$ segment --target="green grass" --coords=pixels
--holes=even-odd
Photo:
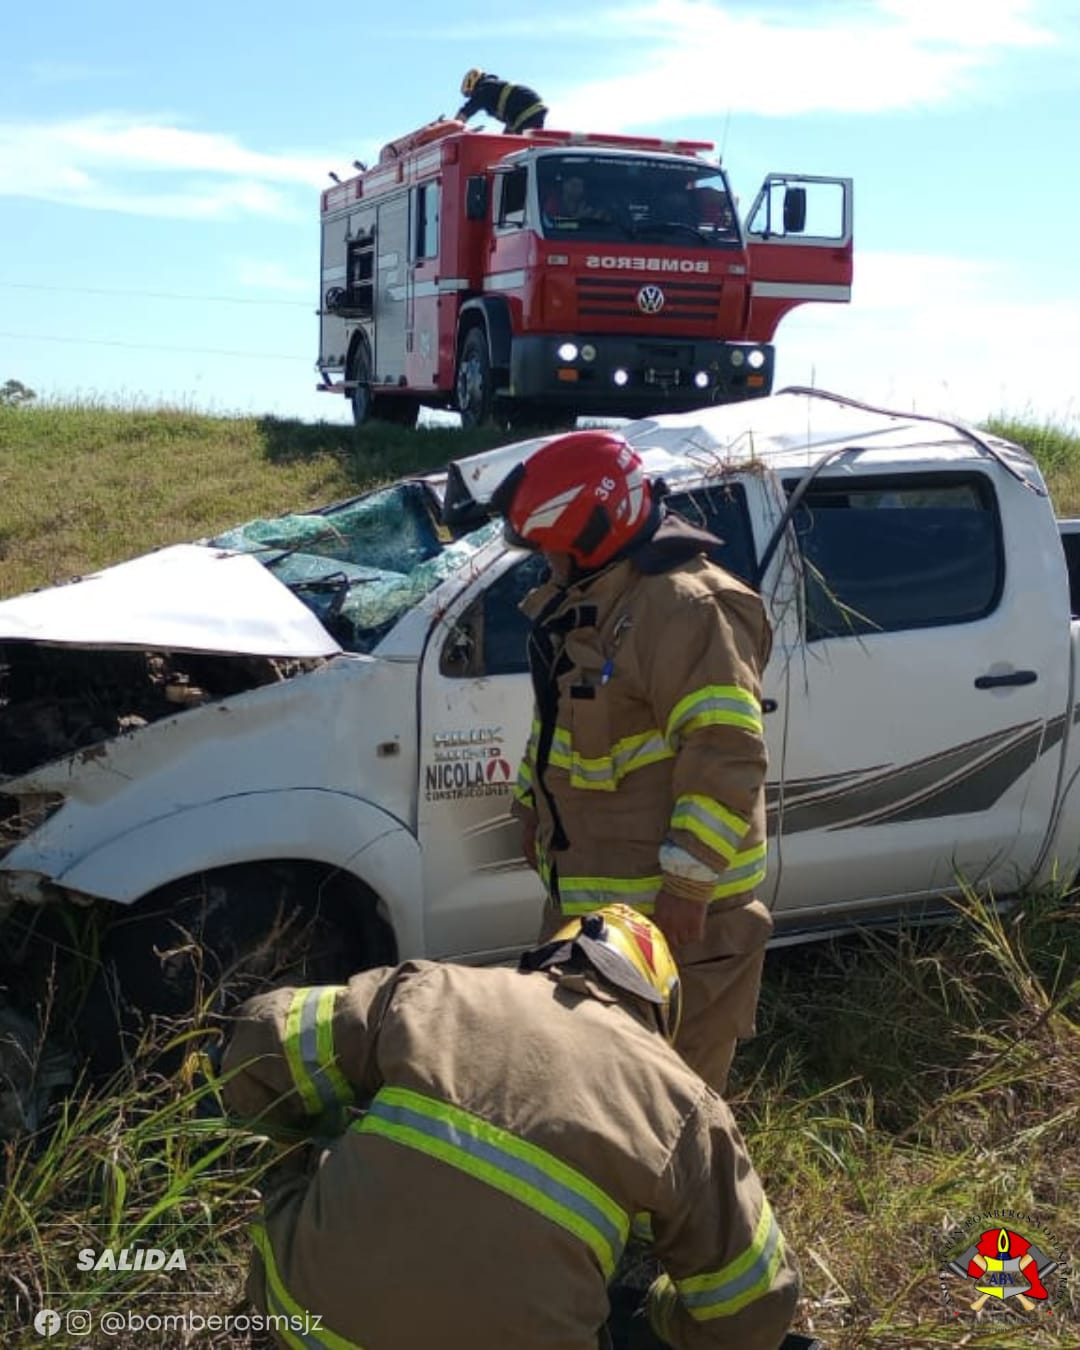
[[[15,594],[133,557],[159,546],[204,537],[249,518],[322,505],[409,472],[442,466],[448,459],[509,441],[510,433],[436,428],[412,431],[375,422],[358,431],[349,426],[272,418],[216,417],[169,409],[124,410],[84,405],[37,405],[18,409],[0,407],[0,596]]]
[[[1053,1313],[1021,1318],[1006,1308],[975,1319],[972,1282],[945,1276],[958,1320],[943,1303],[938,1276],[946,1257],[962,1247],[947,1231],[971,1215],[1002,1207],[1034,1214],[1071,1258],[1080,1253],[1080,930],[1070,894],[1034,895],[1005,917],[972,896],[959,903],[957,924],[918,932],[862,935],[769,955],[757,1036],[738,1055],[729,1099],[805,1279],[797,1326],[821,1336],[832,1350],[968,1345],[1004,1350],[1080,1344],[1080,1292],[1064,1270],[1053,1280]],[[26,1324],[48,1288],[70,1289],[63,1307],[197,1310],[205,1315],[242,1312],[248,1226],[266,1168],[282,1165],[282,1147],[217,1117],[211,1088],[193,1072],[193,1056],[171,1079],[158,1076],[154,1057],[171,1044],[193,1050],[202,1043],[194,1027],[160,1034],[105,1091],[80,1087],[34,1135],[0,1151],[0,1343],[15,1350],[41,1345]],[[164,1278],[75,1270],[78,1250],[130,1244],[141,1237],[165,1248],[183,1246],[189,1269]],[[59,1032],[70,1011],[62,988],[51,1016]],[[263,1344],[239,1334],[213,1342],[234,1350]],[[295,1149],[283,1165],[302,1162]]]
[[[1029,417],[998,415],[987,420],[985,426],[987,430],[1022,445],[1031,452],[1038,462],[1048,483],[1057,513],[1061,517],[1080,515],[1080,435],[1057,422]]]
[[[91,404],[37,404],[20,408],[0,407],[0,596],[16,594],[130,558],[160,546],[207,536],[246,519],[325,504],[408,472],[439,467],[449,459],[520,438],[526,433],[435,428],[412,431],[375,422],[358,431],[345,425],[262,417],[212,417],[181,409],[157,408],[121,409]],[[1059,514],[1080,513],[1080,438],[1055,424],[991,418],[986,427],[1030,448],[1048,476]]]

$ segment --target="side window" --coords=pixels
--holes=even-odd
[[[711,559],[751,586],[755,586],[756,557],[744,488],[738,483],[720,484],[688,492],[674,493],[668,500],[669,507],[693,525],[717,536],[721,544],[710,552]]]
[[[527,170],[521,167],[502,176],[498,222],[499,226],[523,226],[525,218],[527,183]]]
[[[540,554],[528,554],[505,572],[468,608],[445,642],[440,658],[440,671],[445,677],[460,678],[526,673],[528,669],[526,645],[530,622],[518,607],[528,592],[546,578],[546,563]]]
[[[518,609],[526,594],[546,578],[548,568],[540,554],[528,554],[497,578],[467,610],[444,643],[440,658],[440,673],[453,679],[525,673],[529,670],[526,651],[529,621]],[[744,581],[754,585],[755,555],[744,489],[738,484],[719,484],[702,489],[674,494],[668,499],[669,507],[693,525],[717,535],[721,542],[711,554],[714,560]]]
[[[1068,573],[1071,605],[1071,614],[1074,619],[1080,617],[1080,532],[1074,531],[1063,525],[1061,535]]]
[[[437,257],[439,245],[439,183],[432,182],[420,186],[416,189],[415,202],[416,215],[414,224],[415,256],[417,260]]]
[[[851,636],[977,621],[997,606],[1004,582],[1004,558],[1000,524],[994,490],[985,476],[973,474],[937,474],[838,480],[826,478],[812,484],[795,513],[794,524],[805,564],[806,640]],[[785,484],[790,494],[796,483]]]

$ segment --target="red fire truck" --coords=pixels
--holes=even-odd
[[[638,416],[766,395],[772,389],[774,329],[787,311],[807,301],[848,301],[852,276],[852,186],[849,179],[769,174],[742,223],[725,173],[708,142],[540,130],[517,135],[470,132],[458,121],[440,120],[384,147],[377,164],[322,193],[320,387],[349,397],[357,424],[372,416],[411,425],[420,406],[457,409],[467,427],[494,420],[522,426],[584,414]]]

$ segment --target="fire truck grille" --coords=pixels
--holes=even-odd
[[[580,317],[611,318],[647,317],[651,322],[675,321],[704,322],[716,319],[721,300],[721,282],[680,279],[638,273],[633,276],[579,278],[577,283],[578,309]],[[662,300],[657,309],[657,293]]]

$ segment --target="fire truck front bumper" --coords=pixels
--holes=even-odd
[[[732,402],[769,395],[773,383],[774,351],[770,344],[659,338],[649,340],[623,336],[545,335],[512,339],[508,398],[613,414],[690,410],[714,403]]]

